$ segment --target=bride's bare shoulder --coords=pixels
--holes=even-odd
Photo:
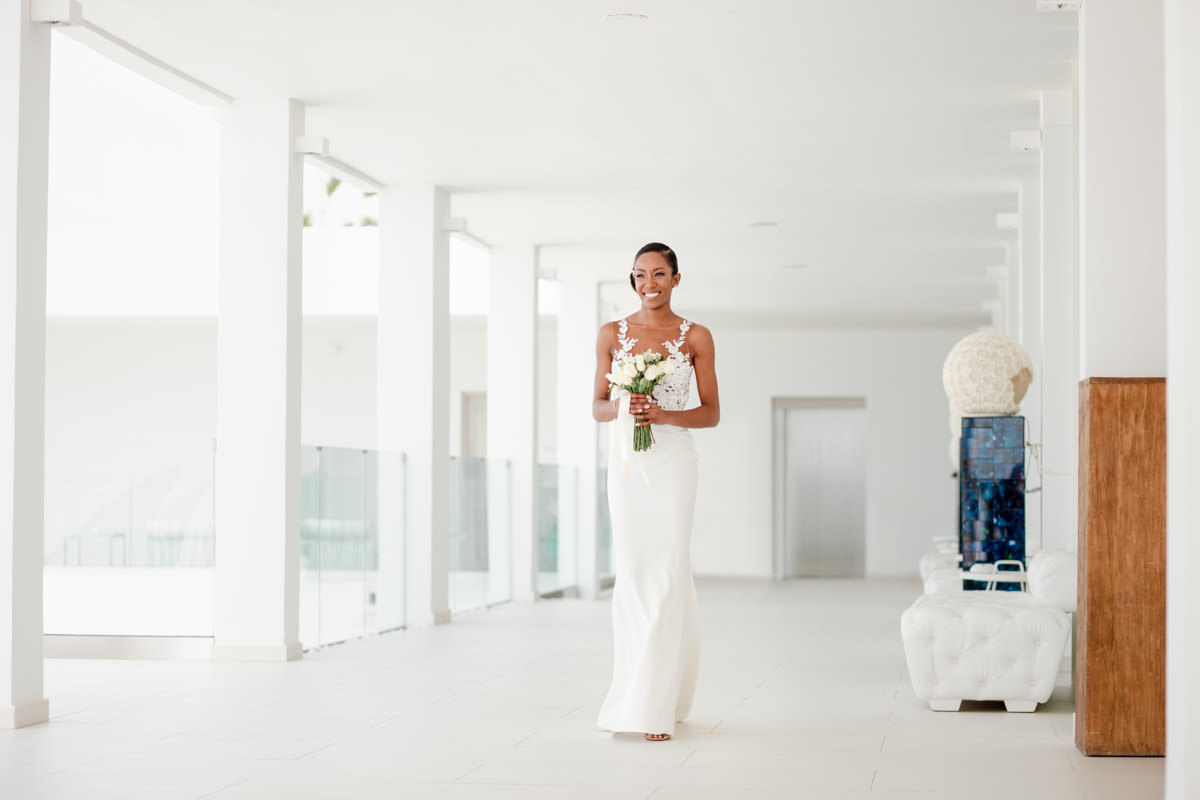
[[[615,339],[618,333],[620,320],[614,320],[602,324],[599,330],[599,336],[610,336]]]
[[[688,332],[688,339],[696,343],[705,342],[711,345],[713,341],[713,337],[711,331],[706,326],[696,323],[692,323]]]
[[[604,323],[600,328],[597,337],[597,341],[599,345],[615,346],[618,339],[619,321],[612,321]]]

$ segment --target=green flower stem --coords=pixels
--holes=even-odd
[[[634,451],[637,452],[648,450],[654,442],[654,438],[650,425],[644,425],[635,427],[634,436]]]

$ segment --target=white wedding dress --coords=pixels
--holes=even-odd
[[[668,425],[652,425],[654,444],[648,451],[632,453],[633,421],[628,412],[629,397],[623,397],[617,421],[613,424],[608,480],[615,579],[612,601],[614,640],[613,681],[598,717],[598,728],[618,732],[673,733],[676,721],[685,719],[690,710],[696,682],[699,656],[699,625],[690,555],[690,548],[697,481],[697,455],[689,429]],[[662,343],[678,368],[657,383],[653,396],[664,410],[682,410],[687,402],[692,366],[682,349],[690,322],[681,323],[678,340]],[[633,353],[637,340],[628,338],[627,321],[620,320],[616,357]]]

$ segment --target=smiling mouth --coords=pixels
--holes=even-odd
[[[658,297],[662,292],[648,292],[643,295],[648,299],[652,299]]]

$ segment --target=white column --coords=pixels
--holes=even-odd
[[[1015,227],[1017,234],[1017,240],[1005,244],[1007,271],[1007,277],[1005,285],[1004,306],[1004,333],[1015,340],[1020,338],[1021,288],[1021,260],[1020,235],[1020,215],[1018,211],[1012,216],[1017,220]]]
[[[387,187],[380,195],[380,272],[377,341],[377,435],[380,450],[406,454],[405,598],[407,626],[449,623],[448,581],[449,443],[449,235],[441,228],[449,213],[449,193],[441,187]],[[381,550],[381,558],[390,563],[396,561]]]
[[[1041,102],[1042,149],[1041,154],[1041,213],[1043,281],[1043,342],[1040,384],[1042,404],[1042,546],[1075,551],[1077,544],[1078,498],[1078,283],[1075,241],[1075,145],[1074,92],[1044,92]]]
[[[1015,337],[1027,351],[1033,364],[1034,380],[1021,404],[1021,413],[1027,421],[1027,441],[1040,444],[1042,440],[1042,395],[1045,379],[1043,372],[1043,316],[1041,243],[1042,239],[1040,178],[1028,178],[1022,181],[1019,193],[1019,212],[1020,219],[1018,247],[1019,305]],[[1025,523],[1027,552],[1041,548],[1043,496],[1041,492],[1026,494]],[[1026,487],[1036,486],[1041,477],[1035,473],[1031,458],[1026,456]]]
[[[1165,275],[1165,212],[1163,23],[1160,0],[1131,3],[1121,0],[1088,0],[1079,15],[1079,225],[1081,377],[1160,377],[1166,374]]]
[[[288,660],[300,657],[298,614],[299,549],[302,163],[293,150],[294,137],[303,134],[304,110],[300,102],[281,98],[239,99],[226,110],[222,121],[220,300],[218,326],[215,546],[216,600],[214,657],[259,660]]]
[[[537,248],[532,246],[494,248],[490,260],[487,375],[487,451],[489,459],[502,459],[511,462],[511,574],[513,599],[519,603],[537,599],[537,473],[538,369],[537,346]]]
[[[1193,562],[1200,553],[1197,537],[1200,515],[1200,399],[1200,318],[1195,311],[1200,302],[1200,152],[1196,144],[1200,139],[1200,53],[1195,44],[1200,38],[1200,4],[1183,0],[1165,0],[1167,217],[1167,317],[1168,339],[1167,390],[1168,439],[1167,538],[1167,675],[1166,698],[1167,730],[1165,797],[1169,800],[1186,800],[1200,795],[1200,691],[1195,677],[1200,674],[1200,581],[1195,580]]]
[[[1015,241],[1003,242],[1004,256],[1004,263],[989,268],[989,275],[995,280],[997,288],[997,298],[992,313],[992,328],[1014,339],[1019,338],[1020,290],[1020,247],[1019,236],[1020,216],[1018,212],[997,214],[997,228],[1007,236],[1011,230],[1019,234]]]
[[[7,54],[0,62],[0,728],[14,728],[47,721],[50,704],[43,696],[43,628],[42,624],[44,423],[47,192],[49,118],[50,28],[29,23],[29,2],[9,2],[0,7],[0,51]]]
[[[589,276],[567,275],[560,269],[560,313],[558,321],[558,442],[559,464],[572,469],[577,478],[577,571],[580,594],[585,599],[595,599],[599,594],[597,522],[598,455],[597,450],[598,426],[591,413],[594,372],[594,355],[598,324],[598,283]]]

